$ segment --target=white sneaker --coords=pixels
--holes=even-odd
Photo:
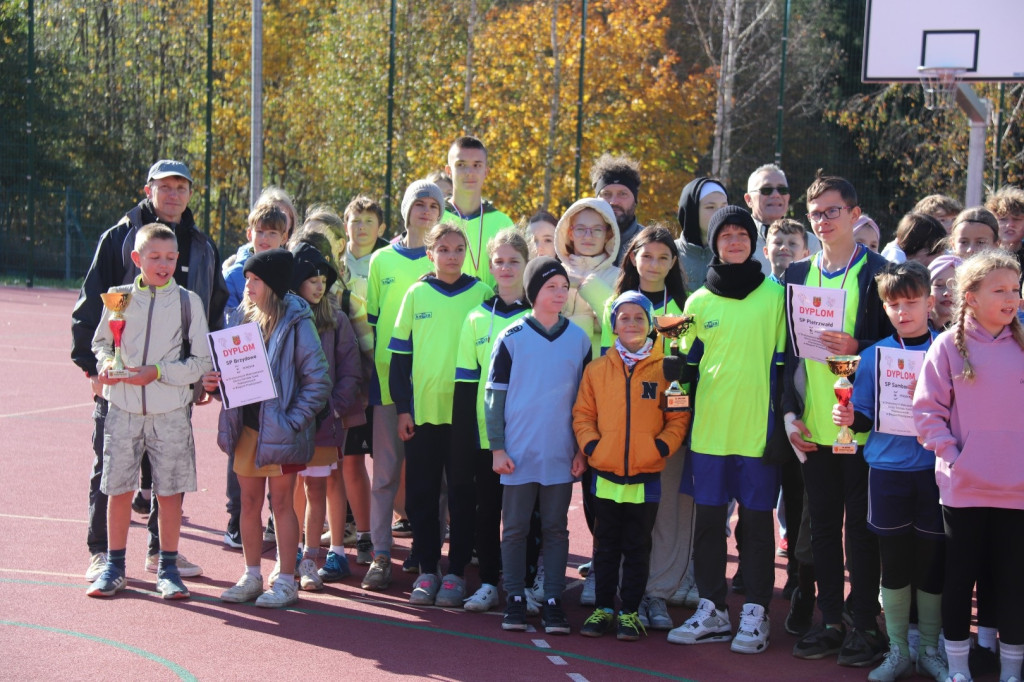
[[[596,572],[592,566],[585,579],[583,587],[580,597],[580,606],[596,606]]]
[[[293,605],[298,602],[297,585],[293,582],[286,583],[279,579],[267,590],[256,599],[255,604],[257,607],[268,608],[281,608]]]
[[[299,564],[298,569],[300,576],[300,586],[303,591],[318,591],[323,589],[324,585],[323,581],[318,574],[315,562],[309,558],[304,558]]]
[[[907,641],[910,660],[913,662],[917,660],[920,640],[920,632],[916,624],[910,624],[907,635]]]
[[[748,654],[757,654],[766,650],[770,641],[770,623],[762,605],[749,603],[743,605],[738,629],[736,635],[733,639],[730,647],[733,652]]]
[[[220,597],[221,601],[233,603],[244,603],[255,599],[261,595],[263,591],[263,585],[262,578],[258,578],[245,573],[236,584],[222,593]]]
[[[948,669],[947,664],[940,652],[936,648],[929,651],[930,647],[919,648],[916,663],[916,669],[919,676],[933,679],[937,682],[944,682],[948,676]]]
[[[669,642],[680,644],[694,644],[729,641],[732,637],[728,611],[716,609],[714,603],[709,600],[701,598],[696,612],[682,625],[670,631],[667,638]]]
[[[544,570],[543,565],[540,565],[534,580],[532,586],[526,588],[525,593],[526,598],[535,602],[539,605],[544,602]]]
[[[640,622],[646,628],[654,630],[671,630],[674,626],[670,614],[668,613],[665,600],[661,598],[652,596],[645,596],[642,600],[640,604],[638,613]]]
[[[675,592],[667,599],[667,603],[672,606],[685,606],[688,608],[696,609],[700,600],[699,593],[696,586],[692,571],[687,571],[681,583]]]
[[[200,566],[189,561],[179,552],[176,563],[178,570],[180,576],[184,578],[198,577],[204,572]],[[145,564],[145,571],[152,573],[157,573],[159,565],[159,554],[152,554],[147,556]]]
[[[498,605],[499,601],[499,595],[496,586],[484,583],[475,593],[465,600],[464,609],[471,612],[486,612]]]
[[[914,666],[909,656],[904,656],[896,644],[890,644],[890,650],[885,656],[880,666],[871,671],[868,676],[869,682],[895,682],[900,679],[914,675]]]
[[[107,554],[103,552],[91,554],[89,566],[85,574],[85,581],[92,583],[99,579],[106,567],[107,559]]]

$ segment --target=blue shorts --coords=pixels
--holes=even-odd
[[[761,457],[749,457],[738,455],[709,455],[691,451],[687,458],[680,487],[680,492],[692,495],[697,505],[724,506],[735,498],[742,507],[755,511],[771,511],[777,502],[780,484],[779,466],[765,464]]]
[[[906,534],[913,530],[925,537],[945,536],[938,489],[933,470],[899,471],[869,468],[868,504],[868,528],[877,535],[889,536]]]

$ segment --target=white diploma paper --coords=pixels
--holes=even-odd
[[[821,338],[821,333],[827,331],[843,331],[843,324],[845,317],[845,307],[846,291],[842,289],[833,289],[791,284],[787,284],[787,301],[790,313],[788,320],[790,334],[793,344],[795,353],[798,357],[825,363],[828,356],[832,355],[825,346]]]
[[[893,348],[878,347],[876,351],[876,380],[875,413],[876,417],[875,430],[886,434],[904,436],[918,436],[913,417],[911,388],[919,375],[926,352]]]
[[[276,387],[270,368],[266,349],[257,323],[252,322],[207,334],[215,370],[221,373],[220,385],[221,397],[225,408],[235,408],[277,397]]]

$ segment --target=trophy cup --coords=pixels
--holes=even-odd
[[[113,364],[107,369],[107,376],[112,379],[123,379],[131,376],[131,372],[125,369],[121,354],[121,341],[126,322],[122,314],[129,304],[132,294],[128,292],[108,292],[100,294],[104,305],[112,314],[109,324],[114,340],[114,355]]]
[[[660,400],[660,408],[666,412],[684,412],[691,411],[690,396],[679,382],[686,369],[685,360],[679,353],[678,339],[689,327],[694,319],[692,315],[663,315],[653,317],[653,324],[656,331],[661,335],[670,339],[670,351],[663,361],[663,370],[665,378],[670,384],[663,393]]]
[[[834,394],[841,405],[848,406],[852,397],[853,386],[848,377],[856,371],[860,360],[858,355],[838,355],[826,357],[827,363],[831,372],[841,378],[834,383]],[[857,452],[858,444],[854,439],[854,433],[844,424],[840,429],[832,448],[834,454],[853,454]]]

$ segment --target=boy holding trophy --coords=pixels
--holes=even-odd
[[[179,253],[175,232],[163,225],[151,222],[137,231],[131,259],[142,272],[131,285],[113,287],[102,297],[107,308],[94,336],[92,350],[97,360],[98,378],[109,406],[104,429],[101,491],[108,496],[107,534],[108,548],[106,568],[86,592],[89,597],[109,597],[126,588],[125,559],[132,499],[139,476],[143,452],[148,452],[153,470],[155,492],[159,501],[160,547],[157,588],[164,599],[183,599],[189,596],[177,566],[182,493],[196,491],[195,451],[191,425],[192,386],[212,365],[206,338],[208,327],[202,300],[197,294],[180,288],[173,278]]]

